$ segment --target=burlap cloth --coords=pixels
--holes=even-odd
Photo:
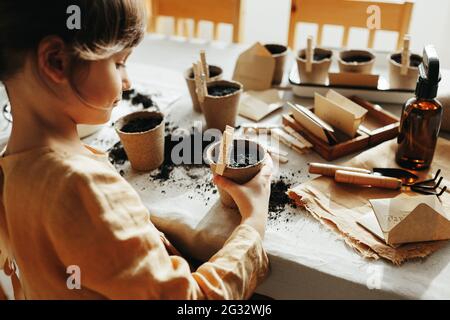
[[[395,249],[387,245],[358,224],[357,220],[364,215],[373,211],[368,199],[392,198],[398,196],[400,191],[394,191],[354,186],[335,183],[332,178],[320,177],[307,183],[298,186],[288,191],[290,198],[294,200],[297,205],[304,207],[315,218],[332,230],[340,234],[348,244],[364,257],[374,259],[385,258],[397,266],[408,260],[416,258],[424,258],[447,244],[447,241],[407,244]],[[391,140],[363,153],[344,164],[369,169],[377,167],[398,167],[395,162],[396,140]],[[450,144],[448,140],[440,139],[432,167],[429,171],[420,173],[422,179],[441,169],[444,178],[443,185],[450,187]],[[450,210],[450,190],[441,197],[445,210]]]

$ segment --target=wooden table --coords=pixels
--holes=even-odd
[[[328,231],[316,221],[299,210],[288,209],[291,215],[284,221],[269,225],[265,241],[265,246],[271,259],[271,275],[256,292],[276,298],[296,299],[309,298],[349,298],[364,299],[387,298],[450,298],[450,287],[444,289],[439,283],[450,281],[450,267],[446,265],[450,258],[450,245],[438,252],[423,262],[410,262],[399,268],[395,267],[384,261],[369,261],[362,258],[345,244],[340,237]],[[206,250],[206,254],[197,247],[209,241],[216,242],[212,247],[220,247],[227,235],[221,234],[216,222],[210,222],[232,214],[216,203],[205,208],[195,203],[190,204],[188,194],[177,196],[167,201],[161,200],[156,204],[150,201],[149,208],[160,211],[155,219],[157,227],[175,236],[195,257],[206,258],[214,252]],[[247,46],[168,39],[161,37],[147,37],[130,59],[130,64],[143,65],[154,65],[179,72],[180,78],[176,81],[182,81],[182,74],[197,58],[200,49],[207,49],[209,63],[222,66],[225,72],[225,78],[230,78],[233,72],[236,58]],[[291,152],[289,165],[280,167],[280,174],[293,175],[296,182],[301,183],[311,178],[307,173],[307,163],[313,161],[324,161],[314,153],[303,156]],[[185,90],[185,96],[172,107],[170,112],[181,126],[204,119],[200,114],[193,114],[191,104]],[[142,186],[148,181],[131,173],[128,179],[145,199],[152,199],[152,191],[142,191]],[[292,96],[290,92],[286,90],[284,99],[294,101],[310,107],[313,103],[312,99],[300,99]],[[370,280],[376,275],[381,276],[380,289],[371,289]],[[390,112],[400,115],[401,105],[382,105]],[[279,123],[281,110],[263,121],[269,123]],[[184,204],[194,207],[197,213],[184,209]],[[186,219],[186,225],[178,226],[176,221]],[[202,236],[190,236],[201,229]],[[248,121],[240,117],[238,123]],[[187,230],[180,231],[185,226]]]

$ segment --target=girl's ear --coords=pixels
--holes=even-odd
[[[63,83],[67,81],[67,77],[69,65],[69,58],[64,41],[60,38],[55,36],[50,36],[43,39],[39,44],[37,52],[38,58],[38,67],[40,71],[53,81],[57,83]]]

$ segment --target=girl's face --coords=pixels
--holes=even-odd
[[[80,107],[70,113],[75,122],[79,124],[101,124],[109,121],[112,109],[117,105],[122,98],[122,92],[130,89],[131,85],[126,69],[126,63],[127,59],[131,53],[131,49],[127,49],[114,55],[107,59],[91,62],[85,71],[80,71],[79,74],[75,74],[74,83],[74,92],[78,97]]]

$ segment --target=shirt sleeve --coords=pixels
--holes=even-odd
[[[149,214],[135,190],[115,172],[86,170],[86,172],[75,172],[68,175],[61,184],[52,205],[48,207],[47,232],[51,242],[63,266],[61,272],[65,272],[67,266],[74,265],[80,267],[82,288],[93,291],[109,299],[244,299],[249,298],[257,286],[264,278],[268,271],[268,258],[263,248],[260,236],[251,226],[241,225],[233,233],[220,251],[204,264],[192,273],[186,260],[178,256],[170,256],[161,241],[159,232],[150,221]]]

